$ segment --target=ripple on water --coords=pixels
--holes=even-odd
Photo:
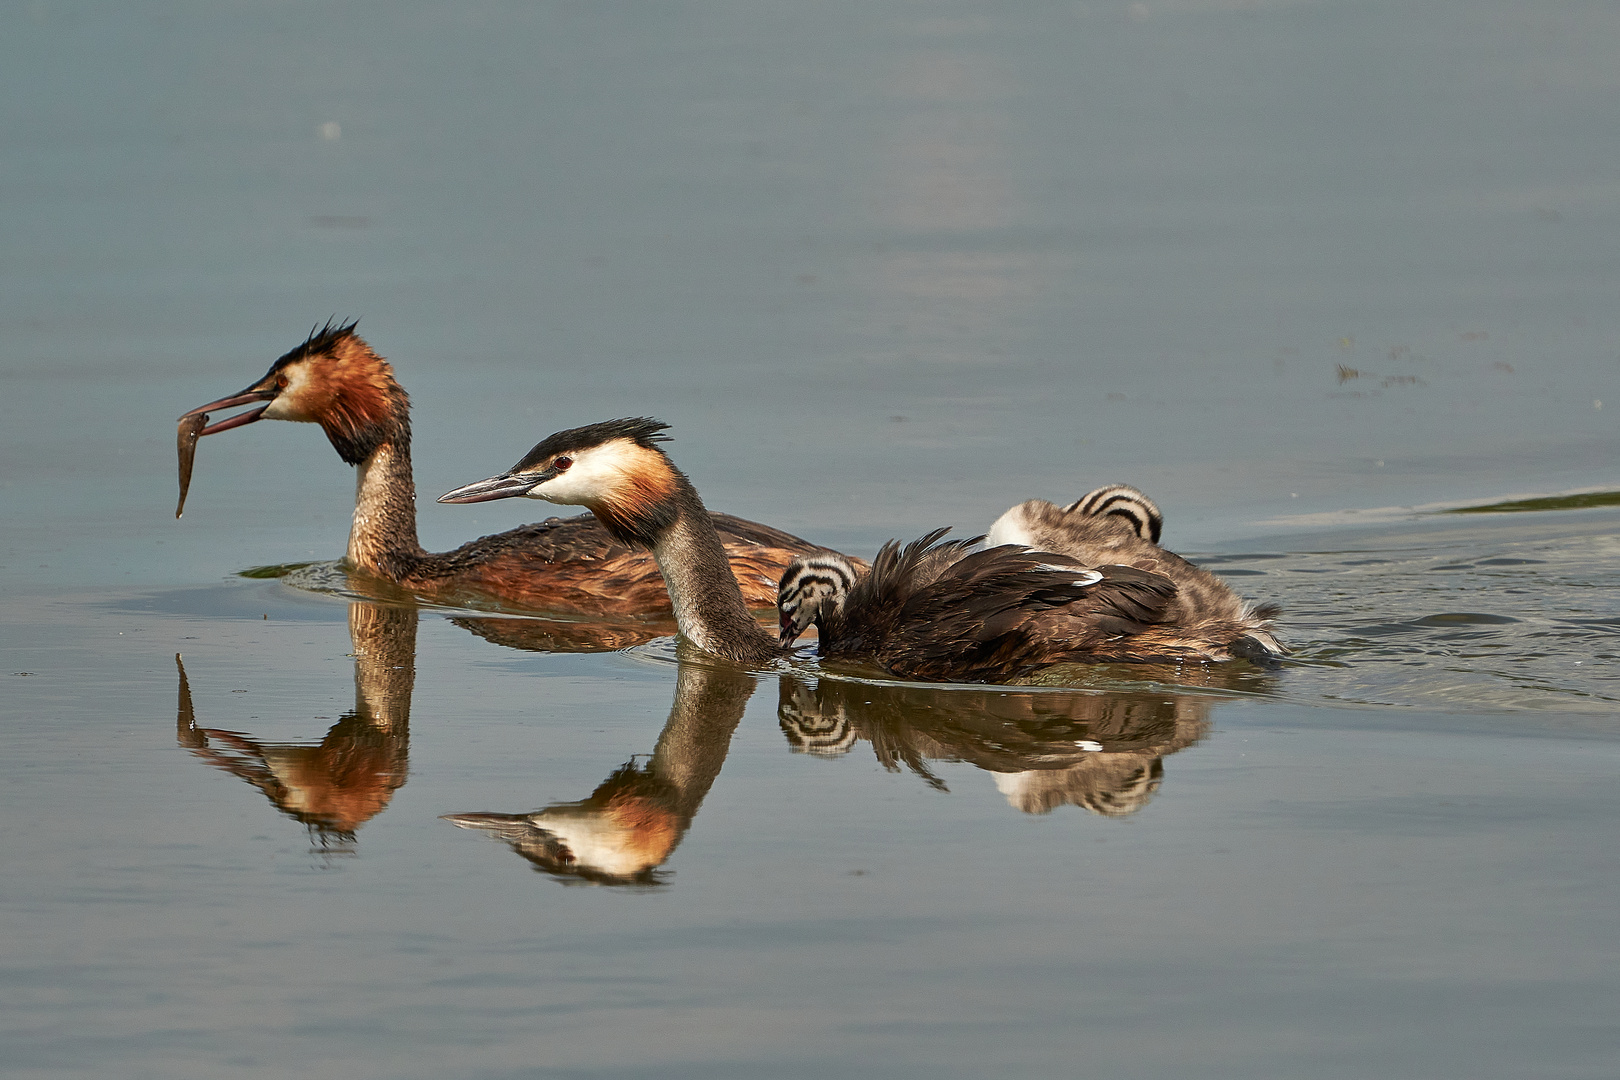
[[[1267,561],[1267,579],[1237,586],[1247,596],[1283,604],[1282,632],[1295,652],[1279,685],[1287,698],[1367,705],[1613,712],[1620,708],[1620,676],[1613,663],[1614,636],[1620,627],[1620,572],[1615,563],[1617,521],[1612,513],[1588,513],[1579,520],[1548,515],[1455,527],[1424,525],[1375,534],[1361,533],[1327,550],[1296,551]],[[1241,569],[1245,555],[1228,558]],[[1228,575],[1228,564],[1211,568]]]

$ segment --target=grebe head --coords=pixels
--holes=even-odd
[[[786,569],[779,584],[778,605],[781,644],[788,647],[812,624],[821,625],[824,618],[841,612],[846,599],[858,576],[853,564],[842,556],[829,553],[796,558]]]
[[[657,445],[669,439],[661,434],[669,425],[644,417],[618,419],[559,432],[544,439],[507,472],[448,492],[437,500],[442,503],[473,503],[520,496],[588,508],[620,539],[646,544],[674,518],[673,500],[682,476]]]
[[[391,366],[355,332],[356,322],[341,324],[331,320],[324,327],[314,328],[306,341],[278,359],[263,378],[240,392],[188,411],[180,419],[242,405],[266,403],[205,427],[198,435],[215,434],[264,419],[320,423],[340,456],[351,465],[367,459],[382,442],[404,439],[410,400],[393,376]]]

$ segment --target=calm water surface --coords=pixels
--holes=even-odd
[[[1602,5],[1313,3],[832,3],[805,7],[315,3],[234,9],[166,0],[111,9],[69,2],[23,4],[0,44],[0,591],[1,1076],[165,1077],[1605,1077],[1620,1060],[1620,866],[1612,843],[1620,802],[1620,513],[1613,410],[1620,408],[1620,15]],[[1167,539],[1256,600],[1281,603],[1294,657],[1276,669],[1099,666],[1025,688],[897,686],[815,667],[742,673],[678,649],[659,624],[590,625],[416,604],[338,571],[353,480],[314,428],[266,423],[202,443],[186,518],[174,522],[173,417],[245,385],[329,314],[352,315],[413,394],[418,485],[427,496],[504,468],[550,430],[640,412],[674,424],[672,452],[714,505],[859,553],[945,523],[976,533],[1014,501],[1135,482],[1166,509]],[[533,504],[423,504],[423,542],[438,549],[542,515]]]

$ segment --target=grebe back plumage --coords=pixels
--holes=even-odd
[[[795,560],[784,574],[779,599],[782,639],[790,643],[814,622],[818,630],[818,653],[831,661],[875,662],[893,675],[924,681],[1004,682],[1054,664],[1144,658],[1147,642],[1160,630],[1176,587],[1165,577],[1123,566],[1089,566],[1065,555],[1004,545],[973,551],[983,537],[947,541],[941,528],[903,547],[892,540],[880,550],[869,573],[857,577],[844,595],[837,594],[845,575],[828,573],[829,556]]]
[[[265,418],[318,423],[341,458],[357,468],[356,506],[345,558],[349,568],[445,599],[466,594],[544,610],[616,615],[668,612],[671,604],[655,563],[646,553],[610,535],[591,515],[550,520],[479,538],[447,553],[425,552],[418,540],[411,456],[410,401],[388,364],[355,331],[355,323],[328,322],[274,363],[265,377],[237,394],[188,411],[183,421],[217,410],[252,404],[255,408],[201,428],[197,436],[218,434]],[[826,550],[779,530],[725,514],[713,514],[727,558],[750,606],[774,606],[777,578],[793,556]]]

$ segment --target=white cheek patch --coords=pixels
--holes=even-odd
[[[551,833],[568,847],[577,864],[595,870],[620,876],[631,876],[657,864],[659,853],[646,851],[634,829],[619,825],[604,814],[580,812],[570,807],[571,813],[560,814],[544,811],[531,815],[530,820],[539,827]]]
[[[307,369],[301,365],[284,369],[283,374],[289,379],[288,384],[268,406],[263,414],[263,418],[300,422],[315,422],[315,418],[300,407],[300,399],[308,388],[309,381]]]
[[[641,455],[649,453],[632,443],[622,440],[616,440],[604,445],[590,448],[573,455],[574,463],[570,468],[528,493],[529,497],[564,505],[588,505],[609,497],[625,486],[628,476],[634,471]]]
[[[562,505],[582,505],[589,500],[585,486],[579,482],[583,479],[574,468],[549,480],[528,492],[526,497],[539,499]]]

